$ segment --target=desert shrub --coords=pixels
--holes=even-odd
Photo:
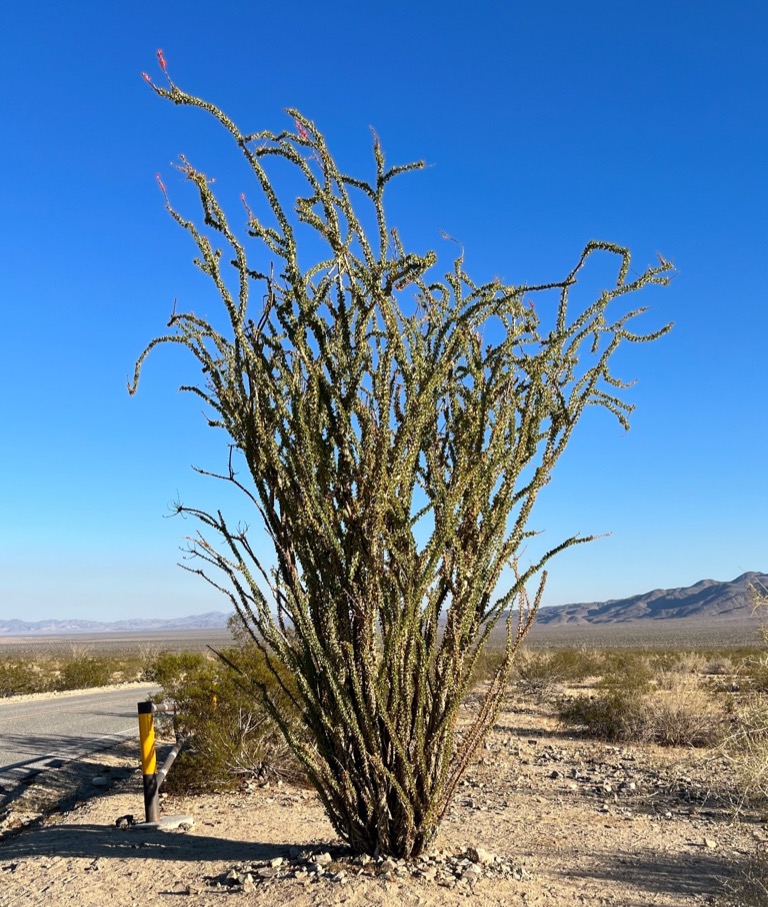
[[[518,654],[511,675],[511,680],[515,688],[524,693],[540,695],[552,689],[559,677],[552,664],[549,653],[533,652],[525,650]]]
[[[673,649],[650,647],[611,649],[601,653],[603,660],[603,673],[615,675],[639,673],[646,680],[662,673],[697,674],[703,672],[707,661],[707,653],[701,650]]]
[[[484,650],[477,659],[473,672],[471,686],[474,688],[479,684],[490,682],[497,673],[505,658],[505,650],[497,647],[493,648],[488,647]]]
[[[614,666],[603,675],[598,682],[597,686],[601,689],[621,690],[637,692],[644,692],[653,687],[658,681],[659,674],[653,667],[650,661],[645,656],[636,656],[619,669]]]
[[[50,671],[46,671],[32,664],[18,661],[2,661],[0,665],[0,697],[8,697],[17,695],[44,692],[50,687]]]
[[[744,689],[757,693],[764,693],[768,692],[768,655],[761,653],[742,665],[740,673],[740,680]]]
[[[167,85],[151,87],[171,103],[203,110],[230,135],[254,178],[251,200],[241,194],[244,230],[236,230],[210,179],[183,156],[180,169],[203,208],[199,226],[174,207],[161,181],[167,209],[196,245],[196,264],[211,280],[224,308],[209,319],[173,310],[166,334],[151,341],[139,357],[130,391],[135,392],[144,359],[159,343],[181,344],[198,362],[201,378],[184,388],[204,400],[209,424],[227,432],[229,457],[219,478],[238,490],[273,544],[274,562],[265,563],[248,527],[230,522],[223,513],[179,505],[178,512],[198,518],[203,528],[190,542],[191,566],[226,595],[273,666],[276,680],[306,720],[300,734],[263,683],[256,686],[319,794],[335,831],[357,851],[413,858],[432,842],[464,773],[498,714],[513,657],[535,615],[551,557],[587,538],[565,538],[520,569],[531,510],[584,413],[598,405],[628,425],[622,381],[612,374],[612,355],[625,343],[653,341],[668,329],[639,335],[622,297],[650,284],[667,284],[672,268],[666,261],[634,273],[626,248],[591,241],[563,279],[538,287],[471,280],[460,251],[442,274],[435,274],[437,254],[410,252],[387,222],[383,197],[395,178],[422,167],[422,163],[390,167],[375,136],[370,179],[352,177],[338,167],[316,125],[293,109],[289,130],[244,133],[217,107],[178,88],[158,55]],[[506,632],[504,655],[468,727],[459,725],[460,710],[489,637],[500,621]],[[583,271],[602,252],[614,257],[616,274],[591,302],[571,293]],[[525,588],[536,579],[537,592],[529,604]],[[284,198],[284,192],[299,183],[299,197]]]
[[[158,714],[158,727],[171,728],[187,741],[166,780],[165,786],[170,792],[195,791],[233,786],[245,777],[272,777],[299,778],[300,768],[258,692],[258,684],[267,685],[283,713],[285,721],[298,725],[299,717],[290,700],[279,687],[267,666],[262,652],[252,645],[224,650],[219,658],[212,654],[160,652],[148,672],[162,687],[155,700],[176,704],[177,714],[172,720]]]
[[[561,676],[563,682],[580,682],[597,675],[602,671],[603,658],[600,652],[584,648],[570,649],[557,651],[552,655],[554,666]]]
[[[644,649],[620,649],[598,650],[582,647],[556,650],[524,650],[519,653],[514,666],[512,678],[522,691],[535,692],[549,691],[559,685],[582,683],[593,677],[599,690],[641,691],[653,686],[660,675],[674,669],[679,660],[679,653],[656,652]]]
[[[768,709],[766,705],[766,694],[761,692],[752,692],[736,700],[733,706],[729,732],[722,743],[722,753],[730,764],[735,783],[743,800],[747,802],[762,803],[768,800]]]
[[[693,650],[679,652],[666,669],[668,673],[687,674],[692,674],[694,675],[703,673],[707,663],[706,657],[703,653]]]
[[[658,689],[643,695],[643,734],[645,738],[662,745],[703,747],[712,746],[719,742],[724,732],[724,711],[715,698],[700,687],[696,680],[685,674],[673,674],[658,679]]]
[[[598,653],[584,649],[567,649],[551,651],[533,650],[526,649],[519,653],[515,661],[511,679],[516,689],[524,693],[540,695],[551,692],[557,685],[565,683],[577,683],[600,672],[602,660]]]
[[[161,685],[168,696],[176,702],[176,696],[183,688],[185,681],[189,678],[194,678],[196,682],[200,682],[201,678],[208,676],[212,678],[215,673],[213,664],[215,657],[213,653],[193,652],[173,652],[162,650],[152,656],[148,662],[144,672],[144,679],[149,682],[154,681]]]
[[[644,690],[652,684],[660,668],[657,661],[654,666],[654,657],[645,650],[612,650],[602,653],[603,661],[601,676],[598,686],[602,689]]]
[[[104,686],[108,685],[112,680],[114,665],[104,658],[100,658],[87,654],[79,654],[63,662],[60,668],[59,675],[55,682],[56,690],[73,690]]]
[[[167,651],[164,647],[154,643],[142,642],[138,647],[136,654],[137,667],[139,674],[139,679],[144,680],[152,679],[148,675],[153,671],[159,655]]]
[[[730,732],[723,742],[723,754],[730,763],[737,788],[745,801],[758,803],[768,800],[768,714],[764,694],[752,694],[737,704],[733,711],[733,717]]]
[[[714,677],[728,675],[734,675],[737,671],[737,664],[734,659],[726,655],[720,655],[715,657],[709,656],[705,657],[705,661],[702,670],[703,674]]]
[[[560,699],[557,706],[558,717],[563,723],[577,727],[590,735],[609,742],[617,742],[641,739],[643,712],[642,695],[636,690],[609,689],[597,695],[581,695]]]
[[[665,678],[657,678],[654,685],[648,679],[626,676],[604,678],[594,696],[581,695],[560,700],[558,704],[558,716],[564,723],[579,727],[588,734],[608,741],[621,742],[651,742],[671,746],[711,746],[718,742],[724,730],[724,711],[713,697],[685,675],[673,674]]]

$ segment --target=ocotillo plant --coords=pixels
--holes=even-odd
[[[629,252],[612,244],[591,241],[566,279],[541,288],[472,282],[459,255],[443,278],[434,277],[436,254],[408,252],[385,216],[384,193],[393,179],[423,164],[388,167],[378,137],[373,140],[374,177],[369,181],[341,171],[314,123],[293,109],[289,131],[244,133],[218,107],[183,91],[169,79],[166,88],[150,83],[160,97],[207,112],[229,133],[255,178],[258,201],[242,196],[245,235],[238,235],[206,176],[182,156],[180,169],[198,192],[204,224],[200,227],[177,212],[161,182],[168,211],[198,246],[197,266],[211,279],[227,313],[226,331],[205,319],[173,310],[170,333],[152,340],[139,358],[130,391],[135,392],[145,355],[160,343],[182,344],[199,360],[201,383],[184,387],[206,402],[210,425],[224,429],[231,441],[228,467],[218,477],[242,491],[274,546],[274,565],[263,562],[252,534],[216,513],[178,505],[205,527],[188,543],[201,575],[224,592],[283,682],[286,668],[295,681],[289,693],[304,717],[304,734],[271,703],[272,712],[319,794],[336,832],[357,851],[413,858],[431,843],[466,767],[495,719],[515,650],[532,623],[546,577],[543,567],[556,553],[589,538],[569,537],[524,568],[518,562],[531,510],[587,405],[608,409],[625,425],[629,407],[608,365],[621,343],[654,340],[668,328],[640,336],[627,326],[641,310],[627,311],[617,300],[648,284],[666,284],[672,267],[664,261],[629,280]],[[470,721],[458,722],[477,659],[498,622],[506,623],[506,654]],[[617,256],[618,276],[593,304],[569,312],[569,291],[591,255],[602,252]],[[274,162],[289,168],[307,189],[288,206],[269,175]],[[543,317],[528,300],[542,289],[553,303],[551,317]],[[264,252],[275,267],[254,268],[250,262]],[[525,586],[536,577],[536,593],[529,600]],[[310,267],[305,258],[322,249]]]

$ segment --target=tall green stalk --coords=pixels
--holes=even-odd
[[[556,553],[590,538],[569,537],[523,570],[517,561],[532,508],[587,405],[610,410],[626,428],[630,406],[618,396],[624,385],[609,372],[610,359],[622,342],[652,342],[668,329],[637,335],[627,325],[642,309],[613,313],[621,296],[668,280],[672,268],[665,260],[629,280],[629,252],[613,244],[591,241],[566,279],[542,288],[475,282],[465,273],[461,254],[441,281],[432,275],[437,255],[408,252],[386,221],[383,193],[392,179],[424,165],[387,166],[378,138],[374,137],[375,178],[371,182],[342,173],[313,123],[292,109],[293,130],[244,134],[218,107],[184,92],[168,78],[168,87],[151,86],[165,100],[205,110],[230,134],[254,175],[259,201],[242,200],[246,236],[239,238],[205,175],[182,157],[180,169],[197,190],[205,224],[199,227],[176,212],[161,182],[169,214],[190,234],[198,249],[197,266],[211,278],[227,312],[225,333],[197,315],[172,312],[169,333],[151,341],[137,362],[131,393],[135,392],[144,358],[159,343],[180,343],[197,358],[204,378],[185,389],[206,401],[210,424],[224,429],[231,439],[229,467],[220,478],[238,488],[258,514],[275,551],[274,568],[263,563],[249,533],[216,513],[178,505],[203,525],[189,547],[203,577],[224,592],[283,683],[286,667],[296,684],[287,690],[304,716],[306,733],[298,733],[263,690],[269,707],[317,790],[336,832],[357,851],[413,858],[432,842],[458,783],[498,712],[512,657],[534,618],[546,580],[545,565]],[[506,654],[469,723],[459,722],[459,711],[486,640],[501,621],[506,627]],[[600,252],[617,257],[616,282],[585,309],[569,312],[569,292],[589,258]],[[304,183],[306,192],[286,208],[267,170],[278,159]],[[545,289],[558,295],[545,330],[529,296]],[[299,235],[310,249],[324,248],[313,266],[300,265]],[[272,261],[267,273],[249,266],[250,254]],[[536,576],[537,592],[529,602],[525,586]],[[513,572],[515,578],[499,592],[500,580]]]

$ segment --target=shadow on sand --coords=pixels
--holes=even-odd
[[[294,843],[276,844],[230,840],[212,836],[159,831],[138,825],[125,829],[110,826],[61,824],[53,826],[38,826],[31,835],[23,833],[0,844],[0,863],[4,866],[15,861],[42,855],[54,855],[60,857],[98,859],[150,858],[156,860],[185,861],[209,861],[255,862],[287,855]]]
[[[748,862],[746,857],[729,856],[692,844],[692,853],[688,855],[676,855],[646,852],[629,858],[614,857],[606,855],[596,860],[594,865],[588,869],[570,871],[564,867],[560,874],[565,877],[604,881],[609,884],[618,877],[638,891],[653,895],[665,895],[672,894],[688,898],[699,898],[721,893],[726,883],[741,872]],[[648,904],[647,899],[637,901],[638,906]]]

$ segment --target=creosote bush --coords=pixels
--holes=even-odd
[[[74,655],[63,663],[58,677],[55,683],[55,688],[61,690],[86,689],[108,685],[113,679],[113,668],[108,659],[94,656],[86,653]]]
[[[514,653],[532,623],[546,580],[545,564],[558,552],[589,539],[573,535],[521,567],[532,508],[587,407],[605,408],[627,426],[628,406],[610,362],[620,345],[657,339],[667,328],[641,335],[629,326],[640,311],[622,307],[622,298],[650,284],[666,284],[672,267],[664,260],[640,273],[631,271],[629,252],[611,243],[589,242],[566,277],[543,287],[472,281],[459,254],[442,276],[436,273],[437,254],[409,251],[387,220],[383,196],[395,179],[424,165],[389,166],[374,135],[372,176],[364,179],[341,170],[313,122],[291,109],[292,129],[243,133],[220,108],[181,90],[158,55],[168,86],[151,85],[160,98],[205,112],[228,133],[254,177],[255,197],[242,193],[239,231],[208,177],[182,156],[179,170],[196,192],[202,212],[201,225],[178,211],[161,181],[168,211],[197,246],[196,266],[209,278],[223,305],[224,321],[173,310],[168,333],[152,341],[139,358],[130,391],[135,392],[145,356],[159,344],[180,344],[198,361],[200,383],[184,386],[206,404],[208,423],[229,435],[229,464],[216,476],[241,492],[274,548],[274,562],[266,561],[253,533],[223,515],[179,504],[178,511],[197,518],[202,528],[189,542],[187,565],[227,595],[303,722],[300,731],[264,682],[256,681],[266,704],[319,796],[337,833],[356,851],[414,858],[432,842],[459,782],[498,712]],[[459,710],[488,637],[500,621],[506,623],[506,645],[471,721],[459,724]],[[593,256],[615,257],[617,276],[592,302],[578,305],[570,298],[573,287]],[[300,195],[286,203],[283,187],[301,183]]]
[[[49,687],[49,680],[45,672],[25,661],[5,660],[0,663],[0,698],[23,694],[38,693],[46,691]]]
[[[164,785],[170,793],[202,791],[214,787],[221,789],[234,787],[244,779],[300,778],[301,772],[278,727],[267,710],[257,688],[258,683],[265,685],[281,708],[286,722],[293,722],[298,734],[300,718],[267,667],[264,655],[252,642],[214,654],[160,652],[154,660],[148,675],[162,687],[155,700],[176,704],[178,713],[174,720],[158,715],[159,726],[175,724],[174,731],[187,740]]]
[[[84,689],[141,679],[146,663],[140,656],[130,652],[97,655],[78,646],[71,646],[66,653],[32,649],[22,657],[0,655],[0,697],[58,691]]]

